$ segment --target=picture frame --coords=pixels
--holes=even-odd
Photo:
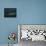
[[[4,8],[4,17],[16,17],[17,15],[17,8]]]

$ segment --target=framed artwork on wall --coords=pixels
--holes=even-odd
[[[4,17],[16,17],[17,15],[17,9],[15,8],[4,8]]]

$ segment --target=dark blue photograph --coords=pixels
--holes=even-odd
[[[16,8],[4,8],[4,17],[16,17]]]

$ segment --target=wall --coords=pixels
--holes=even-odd
[[[9,32],[12,32],[10,31],[14,32],[13,31],[15,32],[18,32],[17,27],[18,24],[46,24],[46,0],[0,0],[0,44],[3,44],[1,43],[6,44],[8,43],[7,35],[8,37]],[[17,8],[17,17],[15,18],[4,18],[4,8]]]

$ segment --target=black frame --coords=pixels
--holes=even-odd
[[[17,9],[15,8],[4,8],[4,17],[16,17],[17,15]]]

